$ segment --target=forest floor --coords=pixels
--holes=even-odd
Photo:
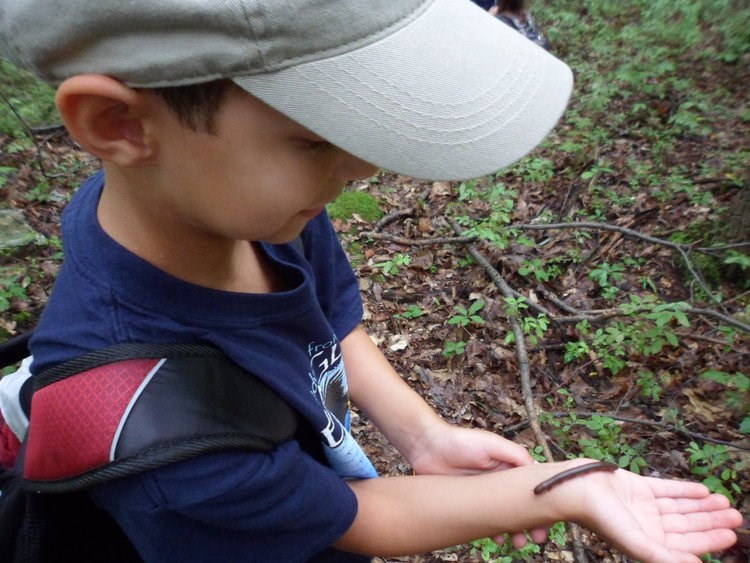
[[[587,125],[580,120],[584,108],[575,107],[548,141],[516,167],[476,182],[429,182],[387,173],[349,187],[348,192],[371,194],[381,213],[371,218],[358,208],[335,214],[334,221],[361,281],[366,327],[404,379],[446,419],[457,424],[491,430],[527,446],[540,458],[563,459],[584,454],[614,461],[648,475],[708,480],[713,488],[725,492],[745,515],[750,514],[750,343],[746,329],[750,321],[749,271],[738,256],[734,266],[691,250],[719,244],[706,225],[717,226],[743,185],[737,171],[747,167],[750,118],[747,108],[750,74],[745,64],[699,65],[686,56],[678,72],[702,101],[721,99],[722,112],[686,105],[683,91],[653,93],[641,88],[629,100],[611,91],[606,109]],[[0,206],[18,209],[46,242],[0,258],[0,293],[10,304],[0,311],[0,339],[32,327],[43,307],[61,262],[59,215],[78,183],[98,165],[59,129],[34,131],[34,146],[0,135]],[[364,417],[355,415],[354,432],[382,475],[409,474],[410,466]],[[522,554],[482,553],[472,545],[392,561],[470,563],[521,560]],[[574,561],[572,543],[551,542],[524,556],[533,561]],[[592,561],[629,561],[581,530],[583,549]],[[604,113],[614,120],[622,113],[628,117],[593,144],[574,148],[566,143],[585,143]],[[747,563],[750,545],[745,535],[743,544],[715,557],[725,563]],[[675,130],[666,151],[646,128]],[[514,343],[513,321],[525,335],[525,352]],[[559,56],[577,61],[573,46],[560,45]],[[535,224],[565,222],[562,228],[532,230]],[[701,127],[684,120],[697,115],[705,119]],[[538,419],[544,444],[529,422]],[[457,229],[471,233],[471,242],[458,237]],[[594,91],[584,75],[580,90]],[[583,226],[591,221],[608,228]]]

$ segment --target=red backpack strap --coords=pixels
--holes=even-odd
[[[269,451],[279,444],[294,437],[297,426],[296,412],[278,395],[257,378],[238,366],[217,349],[209,346],[125,344],[81,356],[36,376],[25,455],[24,476],[27,488],[40,492],[65,492],[79,490],[114,478],[131,475],[210,452],[237,449],[253,451]]]

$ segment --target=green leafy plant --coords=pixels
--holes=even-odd
[[[8,177],[16,172],[16,168],[8,166],[0,166],[0,188],[4,187],[8,180]]]
[[[743,418],[739,427],[740,432],[750,435],[750,377],[740,372],[730,373],[717,370],[708,370],[700,376],[704,378],[718,383],[725,387],[726,406],[731,410],[742,413]]]
[[[723,261],[723,263],[729,265],[733,264],[738,266],[740,269],[745,270],[750,269],[750,255],[732,250],[728,250],[726,258]]]
[[[412,304],[407,307],[407,309],[403,312],[395,315],[396,318],[415,319],[420,317],[426,313],[422,308],[417,305]]]
[[[518,271],[522,276],[533,275],[537,281],[544,282],[550,281],[560,275],[561,271],[560,267],[549,260],[544,260],[540,258],[531,258],[523,261],[521,266]]]
[[[602,262],[589,272],[588,277],[597,282],[602,289],[602,293],[605,298],[609,299],[613,298],[619,289],[615,284],[623,279],[623,274],[626,270],[625,266],[621,264],[610,264],[606,262]]]
[[[54,102],[54,89],[31,74],[17,67],[4,59],[0,59],[0,91],[5,99],[0,104],[0,133],[17,138],[24,138],[26,143],[31,144],[31,140],[27,138],[26,125],[32,126],[59,123],[60,121]]]
[[[692,440],[687,448],[692,473],[703,478],[702,482],[713,492],[722,494],[728,497],[731,501],[735,500],[734,494],[741,494],[742,490],[736,482],[738,477],[737,468],[732,462],[727,446],[719,444],[712,444],[708,443],[700,445]]]
[[[447,341],[444,345],[443,351],[443,355],[448,358],[465,354],[466,341],[459,341],[455,342],[451,341]]]
[[[14,275],[10,273],[3,274],[2,270],[0,270],[0,299],[0,313],[9,310],[13,299],[24,300],[28,299],[26,288],[30,280],[27,276]]]
[[[549,327],[549,320],[546,315],[541,314],[535,317],[529,316],[525,316],[520,319],[521,328],[523,332],[527,337],[532,346],[536,346],[543,337]],[[515,342],[515,333],[509,330],[504,340],[506,344],[509,344]]]
[[[483,318],[477,314],[477,313],[483,309],[485,304],[483,300],[477,299],[471,303],[468,309],[461,305],[457,305],[454,307],[455,313],[447,320],[448,324],[466,327],[472,324],[480,325],[485,323]]]
[[[400,253],[397,254],[391,259],[384,262],[374,264],[375,267],[381,268],[382,273],[386,276],[398,274],[400,270],[399,268],[407,266],[411,263],[411,256]]]
[[[513,563],[519,561],[528,561],[542,553],[541,546],[533,542],[527,534],[527,544],[521,548],[515,548],[510,540],[507,534],[505,540],[499,544],[491,539],[487,538],[475,541],[471,544],[480,555],[483,561],[490,563]],[[550,527],[549,532],[549,541],[558,546],[565,546],[565,525],[561,522],[557,522]]]
[[[580,438],[579,444],[585,456],[612,462],[635,473],[639,473],[647,464],[642,454],[646,447],[645,441],[633,446],[626,442],[626,438],[622,432],[622,428],[618,422],[610,417],[598,415],[592,415],[589,419],[579,418],[578,424],[585,426],[593,436],[592,438]]]
[[[522,296],[517,298],[511,297],[505,297],[503,300],[505,304],[505,308],[506,312],[509,316],[519,316],[522,311],[528,308],[525,297]]]
[[[499,182],[480,190],[473,184],[464,184],[463,194],[470,194],[489,203],[491,210],[488,216],[478,221],[466,216],[456,216],[456,222],[467,227],[465,234],[469,236],[474,236],[487,242],[501,249],[507,248],[510,242],[520,234],[513,229],[508,229],[507,225],[512,221],[513,213],[518,195],[517,191],[507,188],[503,183]]]
[[[655,375],[652,371],[644,369],[638,372],[637,377],[636,384],[639,390],[640,395],[650,400],[659,401],[663,391],[663,385],[665,378]]]

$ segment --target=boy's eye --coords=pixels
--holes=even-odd
[[[298,143],[301,148],[313,150],[321,150],[329,148],[333,146],[330,142],[322,139],[312,139],[302,138],[298,140]]]

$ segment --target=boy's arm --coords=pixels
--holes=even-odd
[[[699,563],[698,554],[727,548],[737,540],[731,528],[738,527],[743,519],[738,512],[729,508],[726,497],[712,494],[701,484],[643,477],[621,470],[611,473],[591,473],[563,483],[542,495],[533,495],[534,486],[559,472],[587,461],[578,459],[559,463],[538,464],[501,471],[468,476],[439,476],[435,475],[390,477],[349,483],[358,499],[358,513],[351,527],[335,544],[340,549],[383,556],[420,553],[518,529],[544,526],[558,520],[577,521],[591,529],[622,552],[646,563]]]
[[[342,350],[352,399],[408,460],[415,472],[423,475],[432,474],[442,475],[475,474],[488,471],[496,471],[533,463],[533,459],[525,448],[493,433],[480,430],[463,428],[447,423],[435,413],[423,399],[401,379],[361,325],[342,340]],[[544,528],[528,529],[532,540],[538,542],[546,541],[548,531]],[[515,547],[522,547],[528,540],[521,527],[511,535]],[[496,537],[496,541],[503,541],[503,537]]]
[[[367,334],[363,327],[359,326],[343,339],[341,345],[346,368],[350,394],[353,401],[374,423],[409,461],[415,471],[420,474],[471,474],[530,464],[533,460],[525,448],[490,432],[466,429],[451,425],[442,420],[423,399],[402,380]]]
[[[420,553],[477,539],[525,529],[538,530],[558,520],[579,521],[626,554],[650,563],[700,563],[695,554],[727,548],[737,540],[731,529],[740,525],[742,518],[722,495],[711,495],[704,485],[642,477],[622,470],[605,474],[590,474],[565,483],[542,495],[533,495],[533,486],[568,468],[588,461],[578,459],[560,463],[533,464],[530,455],[521,447],[488,432],[459,429],[445,423],[394,371],[361,326],[341,341],[352,399],[410,461],[418,475],[349,482],[360,506],[354,523],[335,545],[341,549],[383,556],[410,553]]]

